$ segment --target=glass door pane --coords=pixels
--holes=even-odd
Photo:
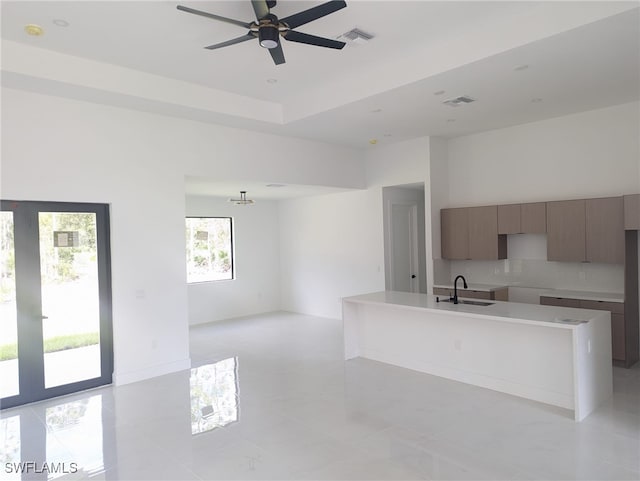
[[[52,212],[39,212],[40,262],[42,304],[45,389],[101,376],[100,331],[100,312],[96,234],[96,213]]]
[[[19,380],[18,363],[16,290],[15,271],[14,228],[13,212],[1,210],[0,215],[0,381],[0,399],[19,394]]]

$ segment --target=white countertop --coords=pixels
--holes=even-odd
[[[493,291],[510,287],[506,285],[478,284],[480,283],[467,283],[468,287],[467,290],[472,290],[492,292]],[[449,283],[443,284],[434,284],[432,288],[438,288],[451,289],[455,288],[453,282]],[[463,290],[463,284],[459,282],[458,285],[458,289]]]
[[[447,302],[436,302],[436,295],[389,291],[381,291],[373,293],[343,298],[343,301],[364,304],[373,304],[392,305],[408,309],[429,310],[469,317],[476,317],[480,315],[500,321],[533,324],[542,322],[549,326],[567,329],[574,329],[581,324],[577,322],[563,322],[564,320],[577,321],[590,321],[596,318],[602,318],[603,311],[598,311],[583,309],[497,301],[485,301],[493,303],[488,306],[478,306],[467,304],[455,304]]]
[[[624,301],[624,293],[609,293],[585,291],[578,291],[554,289],[542,292],[540,296],[548,297],[571,298],[571,299],[588,300],[623,303]]]

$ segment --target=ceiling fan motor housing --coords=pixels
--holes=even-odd
[[[277,25],[269,24],[264,24],[259,27],[259,42],[262,47],[269,49],[276,48],[279,43],[279,30]]]

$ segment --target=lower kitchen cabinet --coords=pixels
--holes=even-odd
[[[619,364],[629,367],[626,362],[627,361],[626,342],[626,330],[624,312],[624,303],[620,302],[612,302],[558,297],[540,296],[540,304],[553,306],[578,308],[609,311],[611,314],[611,321],[612,359]]]
[[[625,362],[626,357],[626,351],[625,347],[626,341],[625,331],[624,314],[611,314],[612,332],[612,356],[614,360]]]
[[[567,298],[540,296],[540,304],[545,305],[561,307],[580,308],[580,300]]]

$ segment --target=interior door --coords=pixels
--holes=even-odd
[[[411,204],[391,203],[391,266],[392,280],[391,287],[393,291],[419,292],[418,249],[417,205]]]
[[[2,201],[0,223],[0,335],[0,407],[5,408],[74,392],[110,383],[113,369],[108,206],[100,204],[12,201]]]

